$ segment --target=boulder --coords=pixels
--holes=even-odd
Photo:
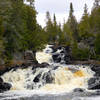
[[[90,90],[100,90],[100,84],[96,85],[92,86],[94,87],[89,87]]]
[[[100,89],[100,65],[98,64],[93,63],[96,64],[91,66],[90,66],[92,71],[94,71],[95,72],[94,77],[89,80],[88,83],[88,88],[92,90],[96,90]]]
[[[34,79],[33,82],[38,83],[40,80],[41,74],[43,73],[39,73]]]
[[[59,68],[61,66],[53,66],[52,70],[55,70]]]
[[[0,90],[1,89],[5,91],[10,90],[10,88],[13,86],[9,83],[4,83],[0,86]]]
[[[0,92],[6,91],[11,89],[10,88],[13,86],[9,83],[5,83],[1,77],[0,78]]]
[[[40,72],[33,80],[33,82],[38,83],[39,83],[41,79],[41,82],[46,83],[52,83],[54,79],[50,71],[45,73]],[[42,74],[43,74],[43,75],[42,76]]]
[[[44,62],[40,64],[39,63],[37,64],[32,64],[32,70],[35,70],[37,68],[46,68],[50,65],[48,63]]]
[[[25,64],[29,64],[30,65],[34,63],[37,64],[39,62],[36,60],[35,53],[33,53],[33,52],[29,50],[30,51],[26,51],[24,55]]]
[[[80,88],[76,88],[72,91],[75,92],[85,92],[85,89]]]
[[[40,68],[45,68],[49,66],[49,64],[45,62],[44,62],[40,64]]]
[[[56,46],[52,47],[53,49],[52,57],[54,61],[54,62],[59,63],[61,63],[62,65],[62,63],[66,64],[70,64],[71,62],[71,50],[69,46],[61,46],[55,47]]]
[[[44,83],[52,83],[54,79],[50,71],[44,74],[42,79],[46,82]]]
[[[100,76],[100,65],[95,65],[97,64],[91,66],[92,71],[96,72],[95,73],[95,76]]]
[[[0,83],[3,83],[3,80],[0,76]]]
[[[62,61],[61,60],[60,54],[54,54],[52,57],[54,62],[58,63]]]
[[[88,82],[88,89],[93,90],[95,90],[100,89],[100,78],[98,77],[93,77],[95,78],[91,78]]]

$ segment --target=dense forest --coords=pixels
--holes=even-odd
[[[46,15],[46,25],[43,29],[37,22],[36,17],[38,13],[35,9],[34,2],[36,1],[32,0],[27,0],[28,3],[29,1],[29,5],[24,3],[24,0],[0,0],[0,64],[6,64],[16,58],[16,54],[17,55],[23,54],[26,50],[31,50],[34,52],[43,48],[45,44],[65,45],[69,46],[70,47],[72,52],[72,56],[74,60],[91,60],[89,59],[96,60],[100,60],[100,8],[99,1],[97,0],[94,1],[94,4],[91,11],[91,14],[88,13],[88,7],[85,3],[84,7],[84,11],[81,19],[78,23],[74,15],[74,8],[72,3],[70,3],[70,7],[69,16],[67,21],[64,21],[63,25],[57,23],[56,18],[56,13],[55,15],[54,13],[53,20],[52,19],[49,12],[47,10]]]

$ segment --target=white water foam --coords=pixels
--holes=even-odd
[[[49,63],[51,67],[47,68],[37,68],[35,72],[33,71],[31,66],[28,67],[30,68],[24,69],[18,69],[15,71],[12,70],[12,71],[6,73],[1,77],[5,80],[4,81],[12,84],[12,86],[11,90],[32,90],[45,91],[51,93],[69,92],[76,88],[82,88],[87,89],[88,87],[88,81],[93,75],[94,74],[89,67],[89,66],[70,65],[60,64],[54,63],[52,59],[52,50],[48,44],[46,48],[41,52],[37,52],[36,55],[36,57],[39,63],[41,63],[45,62]],[[54,79],[54,81],[53,82],[48,84],[44,82],[46,81],[42,79],[44,75],[44,74],[49,73],[50,70],[52,75]],[[41,73],[40,81],[38,83],[34,83],[34,81],[33,81],[36,76],[40,74]],[[52,70],[53,66],[58,66],[58,68],[54,70]],[[59,51],[56,52],[60,53]]]

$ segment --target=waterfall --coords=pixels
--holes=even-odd
[[[88,66],[72,65],[68,65],[64,63],[64,54],[60,52],[62,52],[63,48],[56,50],[58,51],[53,52],[52,45],[47,45],[45,49],[42,51],[38,51],[36,54],[36,59],[37,59],[39,63],[41,63],[45,62],[49,64],[47,68],[38,68],[32,69],[32,66],[27,67],[29,68],[23,69],[20,68],[16,70],[11,69],[13,70],[10,71],[5,73],[2,77],[4,81],[12,84],[12,86],[11,90],[37,90],[50,91],[65,92],[69,92],[76,88],[80,88],[87,89],[88,87],[88,80],[93,77],[94,73]],[[54,54],[59,54],[59,57],[57,58],[61,57],[61,63],[54,62],[53,57]]]

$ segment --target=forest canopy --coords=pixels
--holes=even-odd
[[[84,7],[84,11],[81,19],[78,23],[74,14],[74,8],[72,3],[70,3],[70,7],[69,16],[67,22],[66,20],[62,26],[60,22],[59,25],[56,20],[56,14],[54,14],[53,19],[52,21],[49,11],[46,12],[46,25],[43,29],[37,22],[36,17],[38,13],[37,12],[35,9],[34,2],[36,1],[32,0],[27,0],[28,3],[29,1],[29,5],[25,4],[24,1],[25,0],[0,0],[0,63],[2,63],[2,60],[6,63],[13,59],[14,59],[15,54],[22,53],[23,53],[27,50],[31,50],[34,52],[43,48],[45,44],[65,45],[70,46],[72,53],[72,58],[75,60],[90,60],[88,59],[100,60],[100,8],[99,1],[97,0],[94,1],[94,4],[92,8],[91,14],[88,13],[88,7],[85,3]]]

